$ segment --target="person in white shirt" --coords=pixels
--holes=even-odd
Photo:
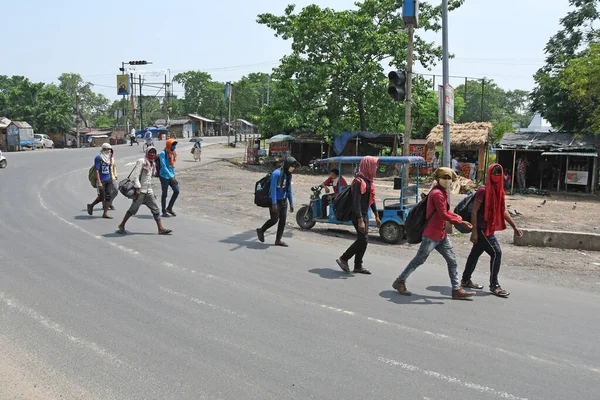
[[[454,172],[460,175],[460,170],[458,161],[458,157],[456,154],[453,158],[451,163],[452,169]]]
[[[440,153],[436,151],[435,156],[432,161],[432,167],[433,171],[435,171],[440,168]]]
[[[161,221],[160,207],[152,189],[151,184],[152,177],[157,175],[155,160],[157,156],[157,150],[153,147],[149,147],[146,152],[146,156],[138,160],[130,176],[134,185],[136,197],[133,198],[133,201],[129,209],[126,213],[122,222],[118,227],[117,234],[126,234],[125,225],[132,215],[136,215],[141,205],[146,205],[150,210],[153,216],[157,226],[159,235],[168,235],[172,233],[172,230],[164,228]]]

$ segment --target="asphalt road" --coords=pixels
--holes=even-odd
[[[98,149],[6,153],[10,166],[0,172],[0,372],[9,383],[0,385],[0,398],[38,398],[128,399],[598,399],[600,387],[600,297],[579,291],[550,289],[540,282],[501,281],[513,293],[509,299],[500,299],[483,292],[471,301],[451,301],[448,274],[440,256],[435,255],[409,279],[412,298],[395,295],[390,284],[408,261],[400,252],[393,260],[367,254],[368,265],[375,273],[371,276],[346,275],[337,270],[334,260],[344,250],[306,243],[287,236],[290,249],[272,247],[272,233],[265,244],[258,243],[254,233],[183,215],[164,221],[175,233],[169,237],[158,236],[147,209],[128,223],[129,236],[121,237],[113,233],[129,202],[118,196],[113,220],[100,220],[100,209],[90,218],[84,206],[96,196],[87,179],[87,172]],[[141,147],[116,146],[121,178],[129,167],[125,166],[141,156]],[[180,152],[189,154],[189,144],[181,143]],[[483,273],[476,278],[485,284]]]

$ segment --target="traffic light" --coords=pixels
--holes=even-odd
[[[146,65],[149,63],[146,61],[129,61],[128,65]]]
[[[388,93],[393,100],[398,101],[404,101],[406,94],[406,87],[405,89],[406,81],[406,76],[404,72],[398,71],[393,71],[388,74],[389,82]]]

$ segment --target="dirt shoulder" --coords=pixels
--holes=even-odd
[[[217,145],[204,149],[201,164],[193,163],[191,154],[184,152],[179,161],[178,178],[182,193],[176,207],[187,214],[220,221],[250,231],[261,225],[268,217],[267,210],[254,206],[253,199],[254,183],[266,173],[256,168],[248,168],[234,164],[230,160],[241,160],[244,151],[240,149],[232,149]],[[542,280],[552,285],[573,287],[600,293],[600,253],[550,248],[538,248],[518,247],[513,245],[512,229],[497,234],[503,249],[503,262],[501,276],[524,280]],[[507,196],[507,204],[522,215],[514,217],[518,225],[524,228],[539,228],[600,233],[600,201],[598,197],[582,196],[566,196],[562,194],[549,197],[525,196]],[[300,230],[293,214],[288,217],[286,236],[299,240],[329,245],[337,250],[331,257],[338,256],[353,240],[354,233],[352,229],[330,225],[318,224],[308,232]],[[381,241],[377,232],[372,230],[369,251],[383,256],[408,258],[415,255],[418,247],[406,244],[388,245]],[[326,176],[294,174],[294,197],[296,209],[309,201],[310,187],[322,182]],[[461,271],[471,248],[469,235],[455,234],[451,238],[458,256]],[[393,190],[393,182],[386,180],[377,180],[377,199],[379,206],[384,198],[397,197],[398,192]],[[479,273],[488,273],[489,258],[483,255],[478,268]],[[453,206],[465,196],[452,196]],[[577,207],[572,209],[576,201]]]

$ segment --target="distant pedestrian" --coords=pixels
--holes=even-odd
[[[289,156],[285,160],[282,167],[273,171],[271,176],[270,193],[271,204],[270,211],[270,218],[262,227],[257,229],[257,235],[260,242],[265,242],[265,232],[278,223],[275,246],[288,247],[288,245],[282,240],[287,218],[288,202],[290,213],[294,212],[293,194],[292,185],[292,173],[300,165],[294,157]]]
[[[133,182],[136,196],[118,228],[117,233],[122,234],[126,234],[125,226],[127,222],[132,216],[136,215],[141,205],[144,205],[150,209],[155,221],[160,235],[167,235],[173,232],[169,229],[165,229],[162,224],[159,206],[151,185],[152,177],[157,175],[155,160],[157,156],[157,150],[153,147],[149,147],[144,158],[138,160],[131,174],[131,178]]]
[[[89,215],[93,215],[93,207],[100,202],[103,204],[103,213],[102,218],[109,219],[113,219],[108,215],[108,211],[111,201],[111,195],[113,191],[113,173],[117,172],[113,170],[114,156],[111,145],[105,142],[101,147],[101,151],[99,155],[95,157],[94,166],[95,166],[97,183],[98,195],[97,199],[92,203],[87,205],[87,210]]]
[[[472,249],[466,263],[462,278],[462,286],[475,289],[482,289],[482,286],[472,281],[472,275],[476,267],[479,257],[485,252],[490,255],[490,291],[497,296],[506,297],[510,294],[501,287],[498,278],[502,256],[502,251],[494,232],[506,229],[507,220],[519,238],[523,235],[507,211],[505,203],[505,192],[503,186],[503,167],[499,164],[492,164],[488,170],[486,185],[477,190],[472,212],[472,223],[473,229],[471,235]]]
[[[368,230],[369,220],[368,215],[369,207],[372,211],[376,219],[377,227],[381,227],[381,221],[378,214],[375,199],[375,185],[374,181],[379,163],[379,158],[370,156],[366,156],[361,160],[358,173],[351,186],[352,203],[353,207],[352,222],[357,233],[357,237],[354,243],[347,249],[345,253],[336,260],[339,267],[346,272],[350,272],[348,261],[354,257],[354,273],[371,274],[370,270],[363,267],[363,258],[368,245]]]
[[[455,155],[452,160],[451,163],[452,170],[458,175],[460,175],[461,172],[458,159],[459,159],[459,155]]]
[[[529,163],[527,159],[526,154],[522,154],[518,161],[517,166],[517,177],[520,190],[521,189],[526,189],[526,179],[527,169],[529,165]]]
[[[67,141],[67,148],[70,148],[72,145],[72,140],[69,138]]]
[[[435,152],[435,156],[432,161],[432,166],[433,172],[435,171],[440,167],[441,163],[440,158],[440,154],[439,152]]]
[[[446,232],[446,221],[455,224],[461,224],[469,230],[472,225],[464,220],[459,216],[449,211],[448,192],[452,182],[457,180],[457,175],[452,169],[442,167],[435,171],[433,176],[437,183],[431,190],[427,201],[427,217],[429,221],[425,227],[421,244],[417,254],[400,275],[393,283],[393,288],[403,295],[410,296],[411,294],[406,287],[406,280],[418,267],[424,264],[433,250],[437,250],[446,261],[452,287],[452,299],[464,299],[475,295],[475,292],[466,292],[460,285],[457,269],[457,262],[455,253]]]
[[[176,214],[173,210],[174,205],[179,195],[179,187],[178,182],[175,177],[175,164],[177,156],[176,147],[178,142],[173,139],[166,140],[166,148],[159,154],[160,162],[160,179],[162,191],[161,200],[162,217],[176,216]],[[168,188],[171,187],[173,193],[167,206]]]

